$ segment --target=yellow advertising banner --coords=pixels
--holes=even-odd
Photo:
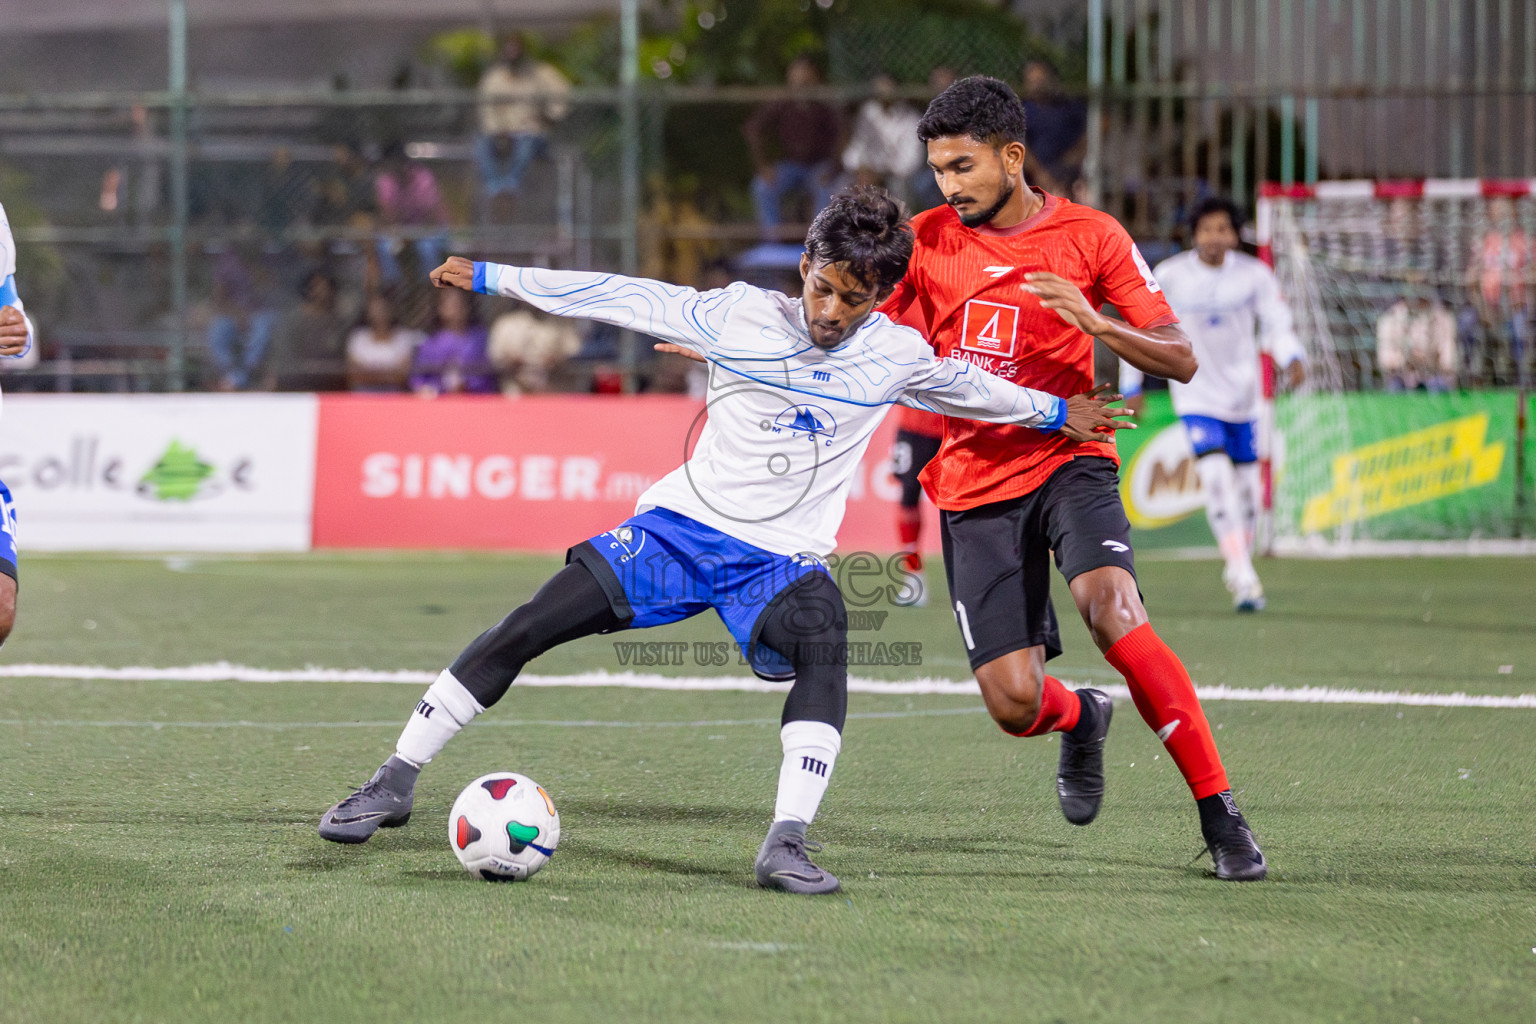
[[[1481,412],[1361,446],[1332,460],[1332,489],[1307,498],[1302,519],[1302,533],[1316,533],[1347,523],[1367,519],[1492,483],[1499,477],[1505,454],[1504,442],[1486,443],[1490,415]]]

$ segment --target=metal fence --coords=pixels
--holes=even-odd
[[[1087,43],[1090,120],[1086,174],[1094,201],[1121,217],[1138,237],[1169,237],[1192,200],[1211,190],[1251,198],[1258,184],[1357,178],[1515,178],[1536,175],[1536,6],[1525,0],[1090,0]]]
[[[21,286],[46,341],[40,366],[7,370],[6,388],[152,390],[221,386],[208,356],[220,330],[252,331],[299,306],[301,278],[319,267],[338,281],[337,322],[350,321],[368,290],[389,285],[405,322],[425,326],[433,312],[423,272],[445,250],[547,265],[633,271],[698,284],[714,260],[741,257],[766,239],[754,219],[748,185],[753,168],[739,128],[752,109],[782,91],[639,82],[633,61],[617,88],[579,89],[514,201],[488,201],[476,169],[476,96],[463,90],[253,92],[188,90],[184,25],[172,21],[169,88],[155,93],[0,96],[0,189],[21,247]],[[1218,192],[1249,198],[1261,180],[1309,182],[1328,177],[1536,176],[1536,9],[1507,0],[1091,0],[1076,58],[1062,61],[1070,92],[1088,108],[1086,154],[1076,194],[1120,216],[1152,256],[1175,245],[1184,213],[1201,195]],[[865,95],[864,77],[899,60],[905,81],[917,81],[929,65],[1015,76],[1007,49],[986,38],[940,42],[916,22],[842,31],[827,40],[835,83],[819,95],[848,109]],[[568,386],[666,387],[638,340],[599,336],[586,342]],[[378,175],[400,172],[401,162],[430,174],[442,199],[440,215],[394,224],[377,209]],[[790,210],[782,238],[795,238],[809,209]],[[905,96],[920,106],[928,92],[913,84]],[[630,19],[624,53],[636,52]]]

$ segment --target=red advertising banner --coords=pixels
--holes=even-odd
[[[510,400],[497,396],[424,399],[403,395],[324,395],[320,398],[313,541],[320,548],[496,549],[561,552],[578,541],[609,529],[632,514],[637,498],[650,484],[681,464],[702,423],[703,404],[680,396],[531,396]],[[841,549],[889,552],[898,548],[893,507],[900,489],[888,470],[897,417],[890,416],[870,446],[855,481],[839,540]],[[930,551],[938,548],[936,515],[930,505],[923,541]]]

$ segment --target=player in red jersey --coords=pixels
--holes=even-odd
[[[922,606],[927,605],[928,591],[924,575],[920,541],[922,523],[920,474],[936,455],[944,433],[944,415],[904,405],[899,411],[897,436],[892,451],[891,473],[901,485],[901,494],[897,509],[898,535],[902,546],[901,565],[904,581],[894,602],[901,605]]]
[[[1113,708],[1107,696],[1093,689],[1070,691],[1046,673],[1046,661],[1062,652],[1048,579],[1051,553],[1099,650],[1125,678],[1138,711],[1161,740],[1191,788],[1218,878],[1248,881],[1265,877],[1266,862],[1234,801],[1211,731],[1186,669],[1151,628],[1137,583],[1128,523],[1118,492],[1118,459],[1113,439],[1074,441],[1011,427],[948,419],[941,449],[921,478],[941,512],[946,574],[958,624],[989,713],[1004,730],[1015,735],[1064,734],[1057,785],[1064,815],[1077,825],[1094,819],[1103,795],[1103,746]],[[882,311],[927,335],[941,356],[956,356],[1021,385],[1068,397],[1092,388],[1094,338],[1102,339],[1119,357],[1148,373],[1187,382],[1197,370],[1192,348],[1143,258],[1124,229],[1106,214],[1029,187],[1023,177],[1025,111],[1011,88],[994,78],[974,77],[957,82],[932,102],[917,128],[946,204],[913,218],[917,248],[905,278]],[[1123,320],[1098,312],[1112,304]]]

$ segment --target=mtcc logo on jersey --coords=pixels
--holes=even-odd
[[[788,408],[776,416],[773,429],[775,433],[789,431],[792,437],[804,434],[814,440],[818,439],[823,440],[824,444],[830,445],[837,429],[836,419],[824,408],[812,405],[802,405]]]

